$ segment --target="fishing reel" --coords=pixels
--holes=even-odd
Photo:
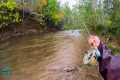
[[[83,60],[84,65],[85,64],[89,64],[96,65],[97,64],[97,60],[101,55],[98,49],[97,48],[93,48],[89,50],[88,49],[87,53],[85,53]]]

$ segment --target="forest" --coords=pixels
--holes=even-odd
[[[117,44],[117,51],[120,51],[120,49],[118,48],[120,44],[120,22],[119,24],[120,18],[120,1],[118,0],[76,0],[76,4],[72,5],[72,7],[69,6],[69,1],[66,1],[62,6],[60,0],[27,0],[23,2],[23,0],[1,0],[0,5],[0,31],[6,31],[10,24],[16,24],[14,25],[20,24],[24,22],[25,15],[26,13],[30,13],[30,16],[34,14],[35,18],[40,24],[42,28],[39,29],[46,29],[44,30],[50,29],[63,30],[80,29],[84,29],[84,26],[86,26],[92,34],[93,33],[94,33],[101,36],[105,36],[101,38],[105,38],[104,40],[109,43],[108,45],[116,51],[116,49],[114,49],[111,43],[111,40],[116,47]],[[22,12],[23,9],[23,14]],[[35,11],[35,15],[34,13]],[[26,27],[25,25],[24,27]],[[12,28],[14,28],[13,26]]]

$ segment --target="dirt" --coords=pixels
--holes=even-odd
[[[16,24],[9,24],[9,25],[4,27],[0,29],[0,41],[4,41],[13,37],[16,37],[26,35],[31,35],[32,33],[32,35],[36,34],[40,34],[45,33],[50,31],[46,30],[47,27],[44,26],[39,23],[41,22],[39,22],[34,19],[27,17],[29,18],[25,18],[23,21],[23,22]]]

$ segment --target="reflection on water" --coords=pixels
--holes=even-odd
[[[86,45],[87,46],[85,38],[78,30],[73,30],[75,31],[63,31],[55,33],[51,33],[42,35],[27,36],[16,38],[11,39],[8,41],[1,43],[0,50],[0,64],[3,65],[9,65],[9,66],[12,71],[11,75],[10,80],[99,80],[98,72],[96,71],[96,67],[92,68],[84,67],[85,66],[80,67],[81,64],[82,66],[82,59],[83,55],[82,53],[87,49]],[[96,75],[91,74],[89,74],[94,72],[95,74]],[[90,73],[88,73],[89,70]]]

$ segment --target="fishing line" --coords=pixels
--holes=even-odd
[[[85,35],[86,33],[87,35],[86,34],[87,40],[90,35],[90,32],[88,28],[85,23],[82,23],[82,27],[84,30],[83,29]]]

